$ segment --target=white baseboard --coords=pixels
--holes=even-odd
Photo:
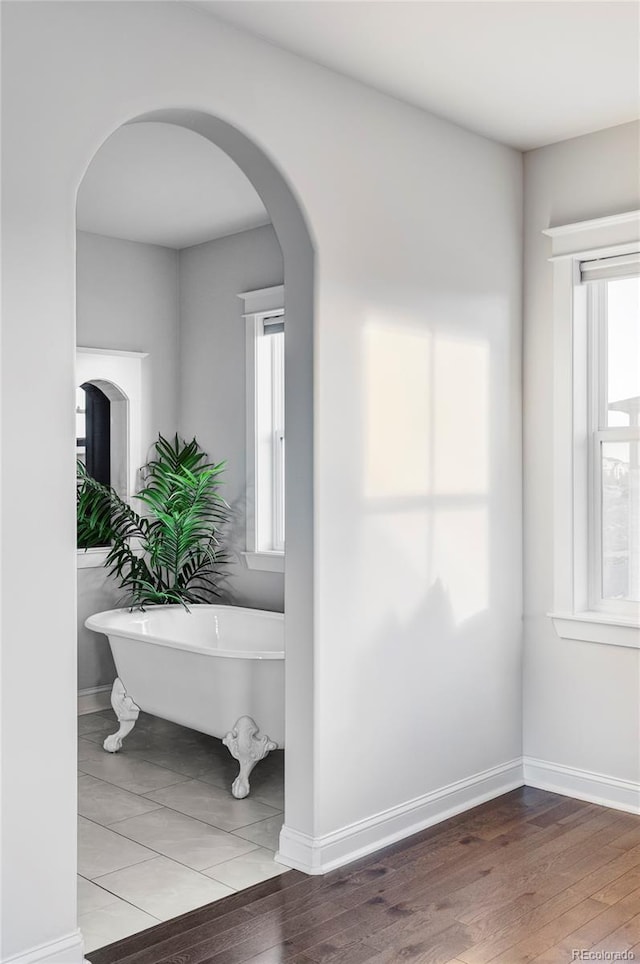
[[[112,685],[94,687],[78,691],[78,715],[82,715],[107,709],[111,706],[110,697]]]
[[[310,875],[324,874],[489,800],[522,786],[524,782],[521,759],[516,759],[456,782],[328,834],[315,838],[283,825],[276,861]]]
[[[585,801],[635,814],[640,814],[640,783],[620,779],[594,772],[579,769],[529,757],[523,757],[524,782],[528,786],[551,791]]]
[[[55,941],[33,947],[26,951],[2,960],[1,964],[89,964],[84,957],[84,941],[80,931],[76,930],[75,932]]]

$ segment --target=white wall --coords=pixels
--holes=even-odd
[[[541,232],[548,227],[625,212],[640,207],[639,158],[639,125],[628,124],[533,151],[525,155],[525,339],[524,343],[525,669],[524,751],[528,757],[639,784],[640,778],[640,652],[635,650],[558,638],[547,615],[553,608],[553,402],[552,391],[553,331],[552,271],[549,241]]]
[[[75,937],[75,561],[73,492],[74,194],[87,164],[106,136],[125,120],[155,109],[185,106],[212,113],[249,135],[264,153],[247,148],[244,171],[258,181],[283,249],[286,290],[310,283],[311,272],[287,228],[297,217],[268,157],[284,175],[303,206],[316,254],[313,371],[305,313],[287,347],[287,426],[299,462],[287,461],[287,479],[300,478],[287,505],[287,824],[307,860],[334,833],[352,853],[349,824],[373,818],[367,847],[379,845],[389,831],[385,809],[422,819],[441,817],[449,804],[423,808],[431,793],[511,761],[520,754],[521,685],[520,384],[521,156],[211,21],[183,3],[53,4],[3,4],[3,242],[2,477],[3,959],[63,938],[75,947],[58,960],[80,961]],[[24,620],[33,609],[33,586],[22,578],[36,542],[51,566],[46,583],[38,587],[38,612],[48,612],[47,627]],[[41,483],[21,471],[39,432],[53,517],[38,497]],[[225,148],[239,158],[242,135],[228,135]],[[495,794],[505,785],[497,779],[478,786]],[[314,503],[306,473],[313,451]],[[23,376],[26,357],[33,359],[28,383]],[[21,714],[28,687],[29,715]]]
[[[338,173],[345,192],[328,191],[313,223],[322,241],[318,295],[316,496],[318,716],[320,806],[316,830],[320,836],[521,755],[520,280],[521,240],[521,156],[439,121],[356,92],[342,104],[358,124],[323,145],[323,164]],[[317,114],[330,125],[337,100],[325,97]]]
[[[170,248],[110,238],[86,232],[77,232],[77,342],[79,346],[145,352],[149,355],[142,361],[142,449],[146,454],[159,432],[170,437],[178,430],[178,387],[179,365],[178,322],[178,253]],[[101,567],[97,569],[79,569],[77,582],[78,668],[78,686],[80,690],[108,684],[114,680],[115,671],[108,644],[104,636],[85,629],[84,621],[88,615],[116,606],[123,595]]]
[[[235,561],[228,569],[228,589],[234,604],[270,610],[284,611],[284,579],[282,574],[248,570],[240,554],[246,547],[245,519],[246,477],[246,383],[245,326],[239,292],[283,284],[282,254],[273,228],[268,225],[181,250],[179,254],[180,291],[180,429],[185,438],[196,437],[214,461],[226,460],[223,494],[234,511],[234,522],[230,532]]]

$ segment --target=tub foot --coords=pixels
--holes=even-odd
[[[106,752],[114,753],[121,749],[124,738],[133,730],[139,714],[140,709],[126,693],[125,687],[120,679],[116,678],[112,686],[111,701],[112,706],[120,725],[118,731],[114,734],[110,735],[104,740],[103,747]]]
[[[249,777],[255,765],[271,751],[277,749],[277,744],[265,735],[260,735],[258,726],[251,717],[243,716],[238,719],[233,729],[227,733],[222,742],[227,746],[231,754],[240,763],[240,770],[231,788],[233,796],[238,799],[246,798],[250,791]]]

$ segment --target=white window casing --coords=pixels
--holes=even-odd
[[[279,285],[239,294],[244,307],[246,344],[246,550],[243,555],[248,568],[284,573],[285,550],[284,543],[284,444],[284,286]]]
[[[554,280],[554,350],[553,373],[554,407],[554,610],[550,615],[560,637],[640,649],[640,604],[630,600],[602,598],[602,533],[601,443],[640,440],[637,429],[609,427],[606,418],[606,399],[601,388],[606,377],[606,279],[632,277],[640,272],[640,212],[635,211],[611,217],[551,228],[543,232],[551,239]]]
[[[112,486],[124,500],[130,501],[138,488],[138,474],[144,460],[141,431],[142,419],[142,361],[148,357],[147,353],[96,348],[78,347],[76,353],[76,387],[88,382],[96,385],[109,397],[111,404],[111,468]],[[103,565],[109,548],[92,548],[77,550],[77,568],[93,568]]]

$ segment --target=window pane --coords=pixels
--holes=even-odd
[[[640,601],[640,533],[639,488],[640,474],[638,463],[640,443],[634,442],[606,442],[602,444],[602,584],[603,598]]]
[[[79,386],[76,390],[76,458],[84,464],[86,455],[86,398],[84,389]]]
[[[607,379],[608,427],[636,426],[640,424],[640,278],[627,278],[607,282]]]

